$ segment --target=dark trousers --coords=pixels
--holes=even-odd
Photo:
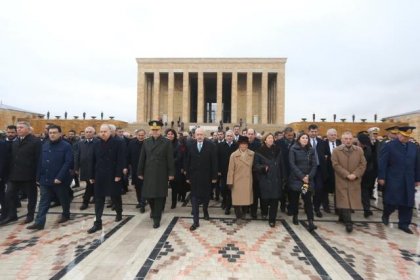
[[[163,210],[164,209],[164,205],[166,201],[166,197],[163,197],[159,198],[148,198],[147,200],[149,203],[151,210],[151,216],[155,224],[160,224],[161,219]]]
[[[179,182],[173,180],[169,182],[170,187],[172,190],[171,196],[172,206],[176,206],[178,198],[179,190]]]
[[[315,211],[319,211],[319,210],[322,204],[323,209],[329,209],[328,191],[327,191],[325,187],[321,170],[319,166],[318,166],[316,174],[314,178],[314,192],[313,203]]]
[[[192,205],[193,221],[194,225],[199,225],[199,205],[202,204],[203,204],[203,209],[204,215],[208,215],[208,212],[209,198],[201,198],[197,197],[194,195],[192,195],[191,199]]]
[[[140,207],[145,207],[145,200],[142,196],[142,194],[143,180],[139,180],[134,184],[135,186],[135,188],[137,201],[140,205]]]
[[[361,186],[361,198],[364,211],[369,211],[371,206],[370,204],[371,190],[371,189],[368,178],[363,177],[362,179]]]
[[[90,182],[88,179],[86,182],[86,186],[85,191],[83,197],[83,204],[88,205],[91,198],[92,197],[94,196],[94,184],[90,183]]]
[[[341,218],[341,219],[344,223],[345,224],[352,224],[351,213],[351,209],[339,209],[339,214]]]
[[[102,224],[102,218],[105,202],[105,196],[99,196],[95,195],[95,207],[96,223],[101,224]],[[116,195],[118,196],[111,196],[111,200],[117,214],[121,214],[122,212],[122,200],[121,195]]]
[[[5,184],[3,180],[1,180],[0,183],[0,198],[1,216],[2,218],[7,216],[7,212],[5,204]]]
[[[231,191],[226,185],[226,178],[220,178],[220,186],[223,202],[224,205],[226,210],[230,210],[232,206],[232,200]]]
[[[268,218],[269,222],[275,222],[277,215],[278,207],[279,203],[279,199],[264,199],[263,201],[264,205],[268,208]]]
[[[50,207],[52,200],[56,197],[59,201],[63,209],[62,216],[66,218],[70,218],[70,199],[67,185],[63,184],[58,184],[51,186],[40,186],[40,199],[38,207],[38,212],[35,221],[36,225],[45,225],[46,221],[46,215]]]
[[[307,217],[308,220],[313,220],[314,218],[313,208],[312,199],[312,192],[309,191],[304,194],[300,194],[302,193],[300,192],[289,190],[290,208],[290,212],[294,215],[298,215],[299,209],[299,197],[301,196],[304,202],[304,207]]]
[[[234,207],[235,215],[237,219],[242,219],[244,216],[248,211],[249,206],[232,206]]]
[[[399,221],[398,223],[399,227],[406,228],[411,224],[413,212],[413,208],[412,207],[404,206],[399,206],[395,205],[385,204],[383,214],[385,217],[389,217],[395,210],[398,210],[398,215]]]
[[[36,185],[34,181],[12,181],[8,183],[8,187],[6,193],[6,205],[8,213],[8,217],[12,218],[17,217],[17,209],[16,205],[18,192],[21,190],[26,194],[28,198],[27,213],[27,217],[34,217],[37,199],[37,194],[38,194]]]
[[[251,206],[251,214],[252,216],[256,216],[257,214],[258,205],[258,201],[260,201],[261,215],[263,216],[267,216],[268,212],[268,210],[267,206],[263,200],[261,199],[260,190],[258,183],[256,180],[253,180],[253,203]],[[252,178],[256,179],[256,175]]]

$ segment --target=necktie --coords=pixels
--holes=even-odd
[[[333,150],[335,147],[335,142],[332,142]]]
[[[314,137],[312,140],[312,147],[313,147],[316,160],[317,167],[319,164],[319,160],[317,152],[316,143],[316,141]]]
[[[198,150],[200,153],[202,148],[202,144],[200,141],[198,144]]]

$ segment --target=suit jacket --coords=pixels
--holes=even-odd
[[[0,141],[0,182],[4,183],[7,181],[9,156],[9,145],[4,141]]]
[[[36,179],[38,163],[41,151],[41,141],[33,135],[29,134],[23,140],[19,140],[12,143],[12,148],[10,164],[10,172],[9,181],[35,181]]]
[[[89,173],[92,168],[93,156],[94,144],[101,141],[94,137],[90,143],[86,139],[79,142],[78,147],[78,148],[75,152],[74,166],[74,170],[78,170],[80,173],[80,180],[85,181],[89,180]]]
[[[318,168],[319,167],[317,172],[321,171],[322,178],[325,183],[328,178],[327,165],[326,154],[325,143],[323,139],[319,137],[316,138],[317,142],[316,149],[316,153],[318,156],[319,164]],[[309,142],[311,145],[312,147],[312,142],[311,138],[309,138]]]
[[[232,143],[230,147],[229,146],[226,142],[220,142],[222,143],[218,143],[218,171],[221,175],[221,178],[226,182],[230,158],[231,154],[236,151],[238,147],[237,143],[233,142]]]
[[[212,180],[217,180],[217,170],[218,172],[217,161],[216,146],[212,142],[208,140],[204,140],[202,148],[199,153],[197,146],[197,141],[193,141],[187,146],[186,165],[186,179],[190,181],[191,185],[191,191],[192,195],[205,199],[208,199],[210,195],[211,183]]]
[[[334,169],[332,165],[331,157],[332,153],[331,153],[328,140],[327,139],[324,143],[325,147],[324,146],[325,151],[326,161],[327,178],[325,182],[325,186],[328,192],[330,193],[334,193],[335,191],[335,173]],[[336,148],[341,145],[341,141],[337,139],[336,142],[335,140],[336,144],[335,146]]]
[[[144,141],[140,142],[136,137],[129,142],[127,149],[127,163],[129,167],[130,165],[132,172],[132,183],[135,184],[139,184],[141,180],[138,178],[137,173],[138,165],[140,157],[140,154]]]

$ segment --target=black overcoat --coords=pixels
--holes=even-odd
[[[23,140],[19,140],[12,143],[12,148],[10,164],[10,168],[9,181],[35,181],[36,179],[38,163],[41,151],[42,144],[40,140],[33,135],[29,134]]]
[[[139,184],[141,180],[140,180],[136,174],[137,174],[138,165],[140,157],[140,154],[144,141],[140,141],[136,138],[134,138],[130,140],[130,141],[127,148],[127,163],[131,168],[132,180],[132,184],[137,185]]]
[[[86,139],[79,142],[78,147],[79,148],[75,151],[74,162],[74,170],[78,170],[79,172],[81,182],[82,181],[86,181],[90,179],[90,171],[92,168],[94,145],[94,144],[100,141],[96,138],[92,138],[94,139],[88,140]]]
[[[205,200],[209,199],[210,195],[211,183],[212,180],[217,180],[217,173],[218,169],[217,164],[217,159],[216,148],[215,144],[208,140],[204,140],[202,148],[199,153],[197,146],[197,142],[195,141],[190,142],[187,147],[186,164],[186,179],[190,181],[191,187],[191,194],[197,197]]]
[[[93,158],[91,174],[90,178],[95,180],[94,190],[95,196],[116,196],[122,194],[122,180],[115,182],[115,177],[120,177],[122,179],[125,160],[124,153],[123,142],[111,136],[107,141],[101,140],[94,144],[93,153]]]

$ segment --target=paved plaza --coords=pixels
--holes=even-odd
[[[153,230],[148,208],[143,215],[136,209],[135,193],[133,189],[123,196],[124,206],[123,221],[114,223],[115,214],[108,209],[103,220],[104,230],[89,236],[85,231],[94,223],[93,204],[86,210],[79,211],[83,187],[75,190],[75,198],[72,204],[72,220],[62,225],[56,223],[60,213],[60,207],[52,208],[44,230],[35,232],[26,229],[22,218],[17,222],[0,228],[0,274],[3,279],[201,279],[389,279],[420,279],[420,256],[419,229],[412,225],[413,235],[409,235],[397,229],[396,214],[392,216],[390,226],[385,226],[380,222],[382,203],[380,199],[374,203],[374,215],[368,219],[363,218],[363,211],[354,213],[355,228],[352,234],[346,233],[343,225],[338,223],[335,214],[327,214],[315,221],[318,228],[313,235],[306,230],[303,209],[300,214],[301,222],[298,226],[292,224],[291,218],[281,212],[275,228],[269,228],[267,220],[248,220],[240,225],[236,223],[233,214],[226,216],[220,208],[219,202],[210,201],[210,221],[201,220],[199,229],[191,233],[189,229],[192,222],[190,206],[182,207],[179,202],[177,209],[171,210],[168,201],[160,228]],[[26,213],[26,201],[18,211],[21,217]],[[413,221],[418,224],[419,220],[416,216]]]

